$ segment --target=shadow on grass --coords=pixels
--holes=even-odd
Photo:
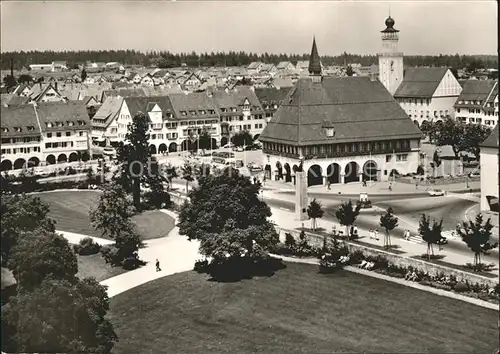
[[[286,266],[282,260],[270,257],[265,258],[235,257],[233,258],[229,258],[223,261],[213,261],[209,263],[208,261],[198,261],[195,265],[194,270],[200,273],[208,274],[211,276],[210,281],[223,282],[237,282],[244,279],[251,279],[255,277],[271,277],[279,270],[286,268]]]
[[[425,261],[430,260],[438,260],[443,259],[447,256],[446,255],[440,254],[436,254],[432,255],[431,253],[430,257],[426,254],[422,254],[419,256],[417,256],[419,260],[420,259]]]

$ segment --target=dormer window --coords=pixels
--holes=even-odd
[[[227,110],[226,108],[221,108],[221,112],[225,113]]]
[[[22,128],[20,127],[14,127],[14,131],[17,132],[21,132],[22,130]]]
[[[190,115],[196,115],[196,111],[195,110],[191,110],[190,113]]]
[[[51,122],[47,122],[46,124],[47,128],[52,128],[52,126],[53,126]]]
[[[215,114],[215,111],[213,110],[209,110],[209,114]]]
[[[33,126],[29,126],[27,127],[28,131],[35,131],[35,127]]]
[[[334,128],[326,128],[326,133],[327,137],[334,137],[335,133],[335,132]]]
[[[56,127],[62,127],[63,125],[63,123],[59,121],[56,121]]]
[[[68,126],[74,126],[74,122],[70,121],[67,122]]]
[[[76,121],[78,122],[78,125],[83,126],[81,125],[86,125],[85,121],[80,120]]]
[[[231,112],[236,112],[237,110],[235,107],[231,107]]]
[[[203,115],[207,114],[206,113],[206,111],[204,110],[200,110],[200,114]]]
[[[166,114],[167,118],[172,118],[173,117],[172,113],[168,113]]]
[[[2,128],[2,132],[6,133],[10,130],[8,128],[2,127],[1,130]]]
[[[180,112],[182,116],[186,116],[187,114],[187,112],[185,111],[180,111]]]
[[[273,106],[274,109],[277,109],[278,107],[275,103]]]

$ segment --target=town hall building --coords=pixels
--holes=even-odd
[[[379,80],[373,74],[369,77],[330,77],[322,76],[321,62],[314,39],[309,64],[309,77],[300,78],[284,99],[281,105],[261,134],[259,139],[263,144],[263,163],[268,178],[294,183],[295,174],[302,162],[303,171],[307,172],[308,186],[332,183],[360,182],[364,180],[386,181],[395,169],[401,174],[416,172],[419,162],[420,141],[422,137],[422,133]]]

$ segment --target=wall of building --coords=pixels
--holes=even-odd
[[[454,105],[458,97],[459,96],[451,96],[447,97],[418,98],[398,98],[397,100],[401,107],[408,115],[412,121],[417,121],[420,127],[423,121],[434,121],[443,120],[448,115],[454,118],[455,114]]]
[[[492,196],[499,197],[498,182],[499,182],[498,177],[499,168],[498,163],[498,153],[499,153],[498,149],[490,148],[486,148],[482,147],[480,155],[480,170],[481,180],[480,184],[481,192],[481,198],[480,207],[481,211],[488,210],[490,209],[487,200],[486,196]]]

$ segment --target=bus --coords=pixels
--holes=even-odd
[[[214,152],[212,155],[212,161],[216,163],[226,164],[227,161],[225,160],[230,159],[234,159],[235,157],[234,153],[232,152]]]

